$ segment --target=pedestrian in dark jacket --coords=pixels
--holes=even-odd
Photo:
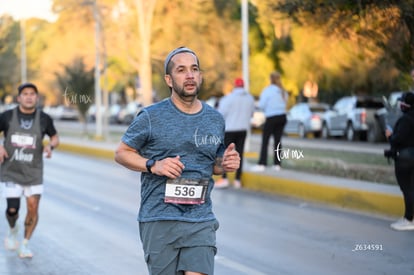
[[[411,149],[414,158],[414,92],[408,92],[403,94],[400,100],[400,107],[403,114],[396,123],[394,130],[389,129],[385,132],[391,146],[391,151],[396,153],[395,160],[395,173],[397,181],[403,194],[405,208],[404,217],[397,221],[391,224],[391,228],[398,230],[414,230],[413,211],[414,213],[414,165],[410,165],[408,160],[403,159],[399,156],[403,150],[410,150]],[[412,161],[414,164],[414,159]]]

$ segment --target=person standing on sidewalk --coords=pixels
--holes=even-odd
[[[223,97],[220,101],[218,106],[218,110],[223,116],[225,120],[225,136],[224,140],[227,147],[230,143],[234,143],[236,147],[236,151],[240,154],[240,166],[235,175],[235,179],[232,185],[236,188],[241,188],[241,180],[243,161],[244,147],[247,134],[251,127],[250,123],[254,112],[255,104],[253,96],[244,88],[244,82],[242,78],[237,78],[234,83],[234,87],[230,94]],[[222,177],[214,183],[216,188],[225,188],[229,186],[229,183],[227,177],[227,173],[223,173]]]
[[[397,154],[402,150],[410,148],[414,154],[414,92],[405,92],[400,99],[400,107],[403,114],[396,122],[394,129],[387,129],[385,133],[391,146],[391,151]],[[410,166],[407,161],[399,159],[396,154],[394,163],[395,167],[395,173],[398,184],[403,194],[405,211],[404,212],[404,217],[397,221],[391,224],[391,228],[398,230],[414,230],[414,155]]]
[[[267,164],[269,138],[273,135],[274,141],[274,154],[273,159],[274,169],[278,171],[281,169],[281,161],[278,153],[281,149],[281,139],[286,122],[286,109],[288,96],[282,84],[280,75],[277,71],[270,74],[270,80],[271,84],[262,91],[259,101],[259,108],[262,109],[265,115],[266,119],[263,127],[261,148],[259,160],[257,165],[253,166],[253,171],[257,172],[264,171]]]
[[[226,148],[224,144],[225,123],[223,117],[217,110],[198,99],[202,78],[198,56],[190,49],[183,46],[170,52],[164,61],[165,80],[170,89],[170,97],[141,110],[126,131],[115,153],[115,161],[131,170],[141,172],[141,202],[138,216],[140,235],[149,274],[176,274],[197,275],[214,273],[214,257],[216,253],[216,231],[219,225],[212,209],[211,193],[214,183],[212,175],[236,171],[240,164],[240,157],[233,143]]]
[[[17,100],[19,104],[16,108],[3,112],[0,116],[0,132],[4,133],[4,144],[0,146],[1,182],[4,184],[3,193],[7,200],[6,216],[10,229],[5,241],[5,245],[7,249],[13,250],[19,247],[18,252],[19,256],[23,258],[31,258],[33,255],[27,244],[34,231],[38,221],[38,209],[41,196],[43,192],[43,154],[47,158],[51,157],[53,149],[57,147],[59,143],[59,138],[52,119],[47,114],[36,108],[39,97],[37,87],[31,83],[24,83],[18,87],[18,95]],[[18,226],[17,221],[19,216],[20,198],[23,194],[26,198],[27,211],[24,226],[24,238],[20,246],[17,240],[18,230]],[[45,134],[49,136],[50,140],[48,146],[43,146],[43,139]]]

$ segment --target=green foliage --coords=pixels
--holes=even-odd
[[[16,48],[19,46],[20,32],[19,28],[19,24],[13,20],[10,16],[5,15],[0,17],[0,85],[0,96],[2,101],[7,94],[12,94],[15,89],[18,85],[19,77],[20,79],[19,61],[19,57],[16,52]]]
[[[41,19],[33,18],[25,21],[24,24],[24,29],[26,40],[26,51],[27,61],[28,79],[37,79],[43,72],[38,70],[42,62],[38,54],[47,51],[48,47],[48,41],[50,38],[51,33],[48,30],[50,23]]]
[[[76,58],[71,65],[63,65],[63,73],[55,73],[59,87],[61,92],[62,100],[65,105],[76,105],[83,119],[85,120],[87,111],[94,99],[94,70],[87,70],[84,62],[82,58]]]
[[[368,55],[373,51],[380,52],[374,48],[382,50],[377,58],[378,65],[390,66],[395,67],[403,72],[407,72],[414,64],[414,0],[398,1],[345,1],[323,0],[318,1],[302,0],[287,0],[275,2],[269,7],[273,10],[284,13],[297,22],[303,25],[308,25],[324,30],[327,36],[334,35],[353,42],[360,45],[366,49],[359,51],[361,54]],[[394,73],[393,78],[383,82],[388,88],[395,85],[394,81],[396,77]],[[377,70],[373,68],[367,73],[372,76]]]
[[[201,68],[203,72],[204,81],[202,94],[200,94],[201,99],[206,99],[211,96],[221,96],[226,86],[230,83],[232,83],[234,78],[241,76],[241,24],[239,20],[234,20],[232,16],[233,12],[234,6],[230,7],[225,3],[220,3],[229,9],[220,12],[227,15],[223,17],[219,16],[218,9],[215,5],[218,1],[189,1],[179,0],[177,1],[165,1],[155,9],[153,32],[152,49],[155,56],[160,57],[156,61],[159,65],[153,67],[153,74],[159,74],[163,75],[162,66],[164,59],[168,52],[177,47],[184,45],[191,48],[199,55]],[[164,83],[156,83],[154,86],[158,88],[166,87]],[[159,91],[160,94],[166,94],[165,92]],[[158,80],[163,82],[163,79],[157,78]]]
[[[319,87],[319,98],[333,101],[340,95],[356,93],[387,94],[394,90],[405,90],[413,84],[408,75],[409,68],[413,65],[414,1],[371,1],[297,0],[293,1],[275,0],[249,1],[249,12],[250,92],[257,97],[269,81],[269,73],[274,70],[282,71],[283,82],[293,98],[299,97],[305,81],[315,81]],[[151,26],[145,29],[150,33],[150,41],[146,47],[140,36],[137,22],[144,17],[151,19],[151,14],[139,14],[136,4],[138,0],[100,0],[98,8],[102,33],[100,44],[101,60],[106,60],[106,78],[100,80],[106,90],[125,94],[126,90],[135,89],[134,80],[142,68],[142,63],[148,62],[152,70],[152,77],[148,77],[158,98],[170,96],[163,77],[163,60],[170,50],[181,45],[185,45],[195,50],[200,58],[204,79],[201,98],[206,99],[212,96],[220,96],[231,87],[234,79],[242,75],[241,44],[241,13],[240,0],[214,0],[184,1],[153,0],[144,2],[148,5],[156,3]],[[55,71],[60,75],[66,74],[61,64],[71,67],[75,58],[82,57],[87,72],[95,65],[95,22],[92,6],[84,4],[85,0],[54,0],[53,9],[59,16],[57,21],[52,23],[36,19],[28,20],[26,30],[29,77],[52,96],[55,90]],[[14,90],[19,80],[19,24],[3,15],[0,20],[0,67],[8,69],[0,71],[0,91],[3,95]],[[150,58],[144,58],[148,49]]]

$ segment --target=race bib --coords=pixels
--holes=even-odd
[[[203,204],[205,201],[205,197],[209,181],[208,179],[193,179],[180,178],[176,179],[168,179],[166,185],[164,203],[186,204]]]
[[[28,134],[22,133],[16,133],[11,135],[11,142],[14,147],[27,148],[36,148],[36,136]]]

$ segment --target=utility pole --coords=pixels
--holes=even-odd
[[[249,68],[249,53],[248,30],[249,26],[248,7],[248,0],[242,0],[241,5],[241,10],[242,20],[241,24],[242,28],[242,64],[243,72],[244,86],[246,90],[250,93]],[[245,144],[245,151],[250,151],[251,129],[250,127],[247,132],[247,138]]]
[[[100,43],[101,39],[100,30],[100,21],[99,12],[97,4],[97,0],[93,0],[94,3],[88,2],[88,4],[92,4],[95,23],[95,69],[94,73],[95,77],[95,87],[94,85],[95,93],[95,108],[96,112],[95,114],[96,122],[95,120],[96,125],[96,129],[95,138],[98,139],[103,139],[103,124],[102,113],[103,115],[102,108],[102,100],[100,82],[101,75],[100,70]]]
[[[94,87],[95,107],[95,127],[96,125],[95,139],[100,140],[104,138],[103,133],[103,121],[102,96],[100,82],[101,75],[100,66],[100,58],[101,46],[100,48],[101,40],[101,29],[100,24],[101,22],[99,14],[99,8],[96,0],[90,1],[85,1],[80,4],[86,6],[92,6],[93,11],[93,15],[95,23],[95,66],[94,73],[95,83]]]
[[[20,21],[20,28],[21,48],[21,58],[20,56],[21,62],[21,83],[23,83],[27,82],[27,66],[26,47],[25,28],[25,19],[21,18]]]
[[[243,76],[245,87],[249,93],[250,92],[249,69],[249,52],[248,31],[249,27],[248,6],[248,0],[242,0],[241,6],[242,22],[242,56]]]

